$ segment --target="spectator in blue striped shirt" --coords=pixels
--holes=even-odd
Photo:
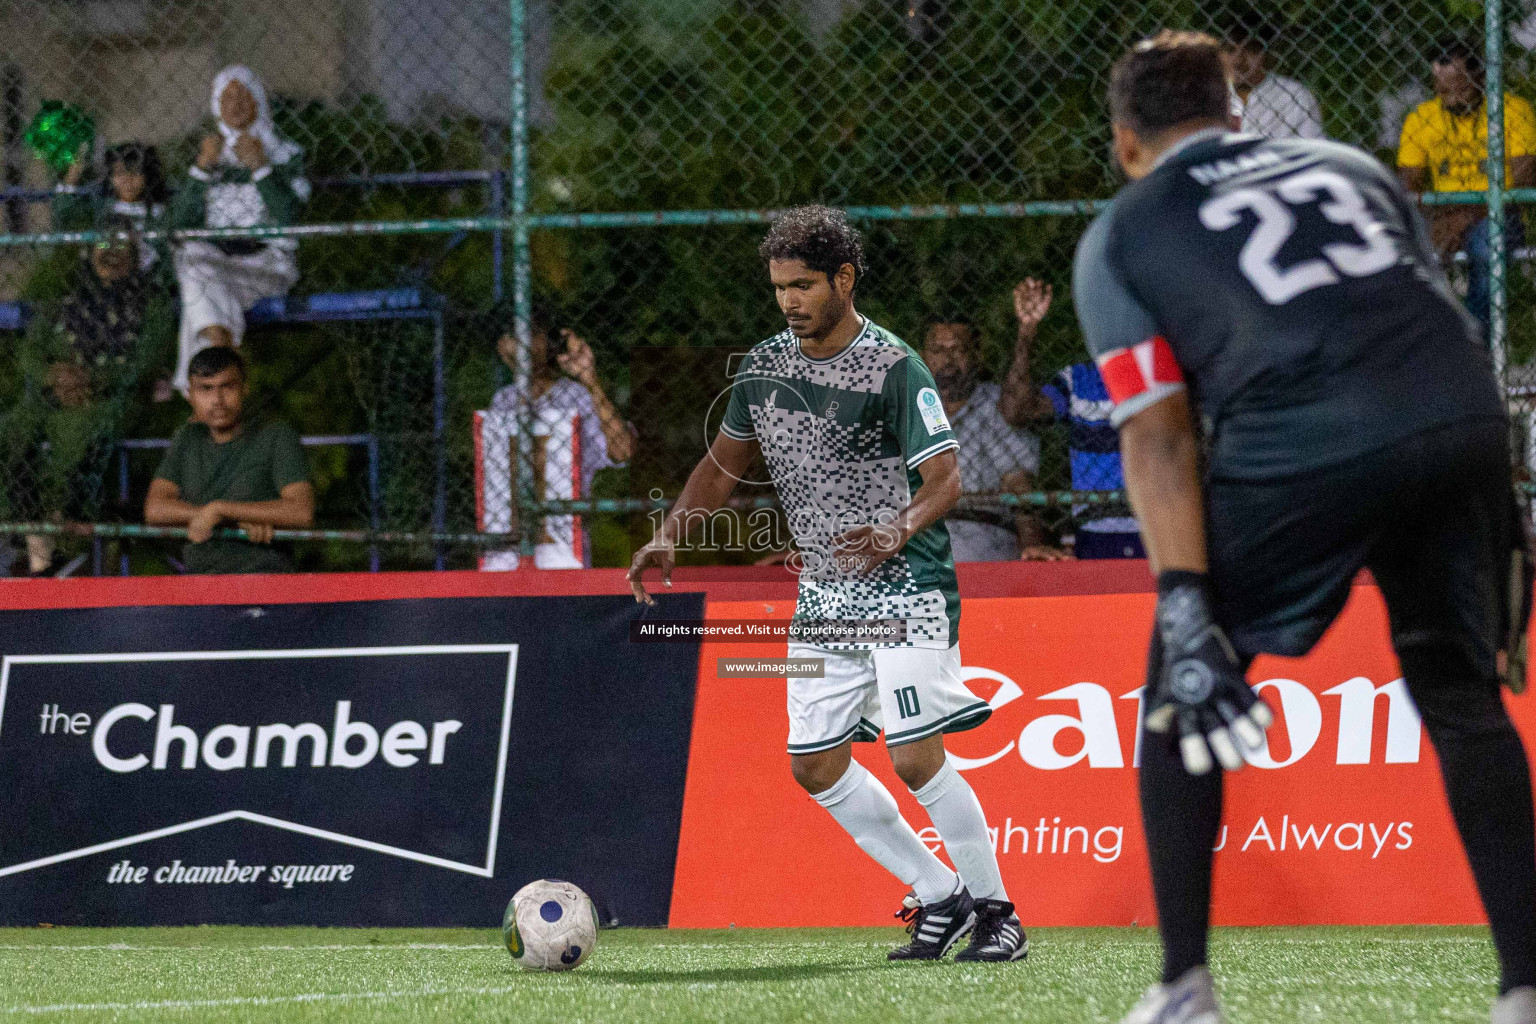
[[[1038,324],[1051,307],[1052,287],[1030,278],[1016,286],[1013,296],[1019,330],[1000,409],[1009,424],[1019,427],[1049,419],[1067,423],[1072,490],[1077,491],[1124,491],[1117,431],[1109,422],[1112,405],[1096,365],[1090,360],[1061,369],[1045,386],[1036,389],[1029,385],[1030,361]],[[1076,505],[1073,510],[1077,526],[1073,544],[1074,555],[1081,559],[1145,557],[1138,526],[1126,505]]]

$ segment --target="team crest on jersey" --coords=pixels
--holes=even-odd
[[[917,393],[917,403],[921,417],[929,435],[933,435],[950,430],[950,425],[945,414],[942,402],[936,391],[932,388],[925,387]]]

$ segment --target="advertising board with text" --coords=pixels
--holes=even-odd
[[[564,877],[588,889],[608,917],[634,923],[665,924],[677,836],[698,644],[630,645],[627,632],[637,607],[628,596],[384,601],[268,605],[11,611],[0,614],[0,783],[7,795],[6,825],[0,832],[0,923],[158,924],[193,923],[494,926],[510,893],[535,877]],[[666,606],[682,616],[702,614],[701,595],[669,595]]]
[[[1318,649],[1303,659],[1259,659],[1249,676],[1278,713],[1265,752],[1240,773],[1230,774],[1215,876],[1214,919],[1219,924],[1469,923],[1483,918],[1442,794],[1437,762],[1398,673],[1378,592],[1362,585]],[[960,647],[968,684],[995,709],[981,728],[948,737],[948,748],[987,812],[1007,889],[1028,923],[1040,925],[1122,925],[1155,921],[1136,791],[1137,733],[1153,595],[967,599],[963,606]],[[718,658],[783,656],[759,643],[707,643],[703,646],[691,758],[670,922],[674,927],[887,925],[904,888],[871,861],[790,778],[783,679],[720,677]],[[922,809],[895,777],[882,744],[857,744],[854,755],[884,781],[924,839],[944,855]],[[741,620],[789,616],[790,602],[710,602],[711,618]],[[1536,705],[1529,697],[1508,701],[1527,743],[1536,731]]]

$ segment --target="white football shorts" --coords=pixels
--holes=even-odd
[[[847,741],[874,741],[884,729],[888,747],[913,742],[936,734],[969,730],[985,723],[992,711],[987,702],[978,698],[962,682],[958,644],[946,648],[892,647],[859,650],[823,648],[793,641],[787,646],[790,659],[823,658],[826,670],[822,678],[789,678],[787,692],[789,727],[788,751],[792,754],[806,754],[832,749]]]

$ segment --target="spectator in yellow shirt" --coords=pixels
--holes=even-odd
[[[1487,120],[1483,91],[1483,62],[1475,49],[1454,38],[1438,44],[1432,64],[1435,97],[1417,107],[1406,118],[1400,138],[1397,162],[1401,181],[1412,192],[1486,191],[1487,187]],[[1428,206],[1427,211],[1433,240],[1444,261],[1463,249],[1468,257],[1467,309],[1487,326],[1489,311],[1489,236],[1485,205]],[[1536,182],[1536,112],[1528,101],[1507,93],[1504,99],[1506,187],[1528,187]],[[1507,221],[1507,240],[1510,245],[1524,244],[1523,226],[1517,210]]]

